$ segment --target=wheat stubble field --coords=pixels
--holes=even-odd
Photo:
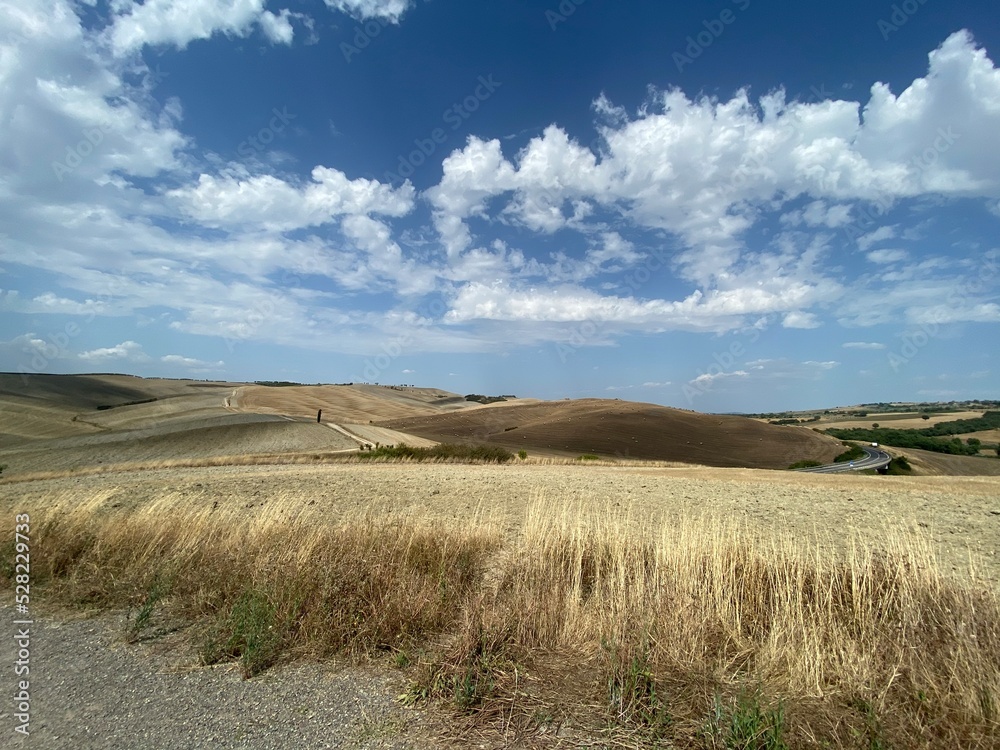
[[[399,669],[407,686],[398,702],[432,712],[445,745],[636,747],[992,747],[997,742],[1000,683],[1000,559],[1000,481],[995,477],[822,476],[749,469],[565,460],[557,457],[516,459],[504,464],[368,462],[309,453],[309,464],[248,465],[119,467],[94,474],[71,470],[32,480],[28,471],[0,482],[0,513],[5,539],[14,512],[32,513],[34,576],[39,598],[84,612],[125,612],[122,640],[155,641],[165,622],[181,623],[194,669],[227,663],[253,681],[290,660],[365,659],[368,666]],[[480,436],[512,425],[491,416]],[[532,424],[549,439],[572,432]],[[38,454],[22,437],[11,454]],[[650,419],[655,414],[643,406],[632,412]]]

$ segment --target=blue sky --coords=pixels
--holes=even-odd
[[[540,397],[615,397],[709,411],[771,411],[874,401],[1000,398],[1000,147],[999,13],[991,2],[795,3],[735,0],[702,3],[410,0],[147,0],[0,0],[0,370],[20,372],[123,372],[152,376],[315,382],[371,381]]]

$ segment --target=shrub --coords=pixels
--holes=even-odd
[[[865,457],[865,453],[859,446],[845,442],[844,445],[848,446],[848,450],[835,457],[834,462],[839,463],[857,460]]]
[[[787,468],[790,470],[794,470],[804,468],[809,468],[821,466],[821,462],[813,460],[802,460],[792,464]]]
[[[500,446],[488,445],[440,444],[430,448],[419,448],[400,443],[393,446],[382,446],[376,442],[376,449],[356,454],[359,459],[406,459],[418,461],[433,460],[448,460],[505,463],[513,459],[514,455],[508,450]]]
[[[519,450],[517,454],[519,458],[523,460],[527,458],[527,454],[526,450],[522,449],[520,450]]]

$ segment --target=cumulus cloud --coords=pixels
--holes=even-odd
[[[487,199],[506,196],[502,214],[537,232],[551,233],[568,225],[572,217],[570,205],[585,203],[613,210],[640,226],[672,232],[689,247],[676,257],[686,278],[707,284],[740,259],[742,234],[755,222],[758,208],[807,196],[813,200],[797,213],[797,221],[816,227],[841,228],[851,220],[851,202],[889,202],[927,194],[997,198],[1000,157],[992,147],[992,133],[1000,128],[1000,74],[967,32],[957,32],[930,54],[928,76],[918,79],[897,96],[884,84],[873,85],[868,102],[830,101],[808,103],[789,101],[780,89],[753,102],[745,89],[726,102],[706,97],[691,99],[677,89],[653,93],[649,102],[632,118],[617,117],[600,129],[605,144],[600,158],[556,126],[549,127],[511,159],[502,154],[499,141],[474,139],[445,160],[442,181],[427,193],[436,211],[436,225],[449,255],[461,252],[473,242],[465,219],[483,215]]]
[[[297,185],[271,175],[251,175],[244,170],[234,169],[219,175],[201,174],[196,184],[172,190],[166,195],[176,203],[180,211],[203,226],[218,228],[238,228],[257,227],[272,231],[285,231],[323,225],[343,216],[373,214],[395,217],[406,215],[413,207],[414,191],[409,182],[397,188],[364,178],[350,179],[338,169],[319,166],[312,170],[311,181]]]
[[[246,36],[265,12],[266,0],[148,0],[129,5],[126,12],[117,16],[110,30],[110,43],[116,54],[123,55],[133,52],[146,45],[168,44],[183,49],[190,41],[208,39],[217,32],[236,37]],[[269,13],[264,27],[279,36],[280,18]]]
[[[803,329],[811,329],[819,327],[822,325],[817,316],[812,313],[798,311],[794,311],[786,314],[781,324],[786,328]]]
[[[81,360],[92,363],[114,360],[119,360],[131,362],[146,362],[150,360],[149,356],[144,353],[142,345],[132,340],[128,340],[111,347],[101,348],[83,352],[78,355]]]
[[[904,310],[912,321],[942,299],[942,271],[907,263],[891,294],[874,287],[848,290],[823,238],[845,228],[860,204],[926,196],[1000,198],[994,133],[1000,123],[997,70],[966,33],[955,34],[930,55],[928,74],[897,94],[876,85],[867,101],[790,102],[780,90],[754,100],[743,90],[726,100],[653,90],[645,106],[631,113],[604,98],[594,104],[603,143],[597,152],[553,124],[515,153],[504,153],[499,140],[473,137],[443,160],[441,181],[420,196],[408,182],[396,187],[309,162],[303,175],[272,172],[253,158],[241,166],[201,152],[185,133],[182,103],[151,96],[149,83],[128,82],[149,71],[136,51],[147,45],[184,45],[214,35],[245,36],[258,28],[274,43],[290,43],[296,14],[258,0],[156,0],[112,3],[113,22],[104,38],[85,28],[67,0],[25,0],[0,7],[4,86],[0,87],[0,156],[0,224],[6,233],[0,257],[35,271],[50,292],[7,298],[10,311],[77,315],[162,316],[175,332],[356,352],[375,336],[387,340],[406,331],[414,350],[479,351],[506,336],[514,343],[564,339],[569,325],[589,320],[607,323],[592,344],[629,331],[727,331],[756,323],[808,328],[819,322],[814,309],[842,305],[835,315],[851,325],[881,323]],[[342,0],[326,4],[353,17],[398,22],[412,1]],[[970,292],[943,319],[992,321],[997,312],[992,301]],[[789,217],[777,235],[748,247],[747,230],[780,211]],[[890,257],[876,243],[904,236],[888,226],[857,239],[871,260]],[[126,343],[85,353],[98,359],[119,357]],[[417,296],[433,294],[444,303],[417,314]],[[128,61],[108,59],[102,40]],[[432,227],[418,214],[425,198]]]

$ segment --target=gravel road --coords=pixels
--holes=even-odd
[[[436,747],[423,712],[402,708],[393,698],[406,688],[403,674],[374,666],[336,668],[314,664],[281,665],[251,680],[243,680],[236,666],[199,667],[191,648],[172,635],[140,644],[127,644],[122,635],[122,615],[103,615],[83,620],[71,614],[34,614],[30,645],[30,733],[27,738],[15,731],[14,699],[17,689],[13,667],[17,656],[13,637],[15,614],[10,605],[0,607],[7,635],[0,640],[0,669],[3,699],[0,747],[38,750],[145,749],[151,750],[329,748],[417,750]]]

